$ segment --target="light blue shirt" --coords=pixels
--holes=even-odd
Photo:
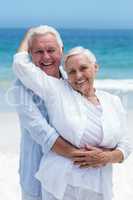
[[[21,133],[20,156],[20,165],[19,169],[20,179],[20,183],[23,191],[29,195],[34,196],[32,197],[37,197],[41,196],[41,186],[39,181],[35,178],[35,174],[39,168],[40,162],[42,155],[46,156],[55,142],[56,140],[59,136],[56,130],[49,125],[48,123],[49,121],[44,101],[30,90],[25,87],[18,79],[14,84],[15,88],[14,90],[15,102],[20,121]]]

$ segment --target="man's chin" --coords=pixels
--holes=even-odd
[[[50,66],[40,66],[39,68],[44,71],[51,70],[52,70],[54,66],[52,65],[48,65]]]

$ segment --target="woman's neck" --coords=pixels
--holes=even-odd
[[[93,88],[89,88],[89,90],[87,90],[84,94],[84,95],[86,98],[90,98],[95,96],[95,90],[96,92],[95,88],[91,87]]]
[[[91,88],[88,92],[87,91],[85,95],[84,93],[84,97],[93,104],[95,105],[99,105],[100,104],[98,99],[95,93],[96,91],[96,89],[95,88]]]

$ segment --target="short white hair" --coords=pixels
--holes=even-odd
[[[33,37],[35,37],[39,35],[43,35],[52,34],[54,36],[55,36],[56,39],[58,44],[59,45],[61,50],[62,50],[63,46],[63,42],[59,33],[56,29],[50,26],[46,25],[41,25],[37,27],[35,27],[31,29],[30,30],[28,34],[29,38],[28,39],[28,43],[29,47],[31,46]]]
[[[87,56],[90,62],[95,64],[96,62],[96,57],[95,56],[90,50],[80,46],[73,48],[70,50],[68,52],[64,57],[64,65],[65,65],[68,59],[72,56],[80,54],[83,54]]]

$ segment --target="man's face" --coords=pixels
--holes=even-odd
[[[59,78],[59,67],[61,62],[62,54],[59,44],[58,44],[56,39],[55,36],[49,33],[45,35],[38,35],[32,38],[32,44],[29,50],[31,54],[32,60],[32,62],[46,73],[51,76],[53,76]]]

